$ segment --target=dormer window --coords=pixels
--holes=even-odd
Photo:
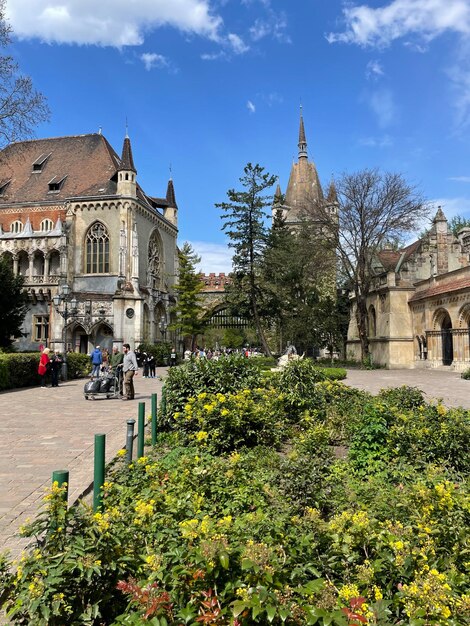
[[[50,155],[51,154],[42,154],[33,162],[32,167],[32,169],[33,173],[40,173],[42,170],[46,162]]]
[[[49,192],[59,192],[62,187],[65,180],[66,176],[53,176],[55,177],[51,179],[48,184],[49,190]]]
[[[13,233],[21,233],[23,230],[23,225],[21,221],[19,220],[13,221],[10,227],[10,232]]]
[[[8,180],[0,182],[0,197],[4,195],[9,184],[11,180],[12,179],[8,179]]]

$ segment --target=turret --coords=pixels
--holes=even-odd
[[[136,177],[137,171],[135,168],[133,160],[131,144],[129,137],[126,132],[126,136],[124,140],[121,159],[121,163],[118,169],[117,194],[118,195],[126,196],[136,198]]]
[[[298,155],[299,160],[303,158],[307,159],[308,157],[307,148],[307,144],[304,126],[303,116],[302,109],[302,105],[300,108],[300,116],[299,135],[299,139],[298,146],[299,150]]]
[[[166,198],[168,206],[164,208],[163,212],[163,216],[174,225],[177,226],[177,219],[178,209],[176,201],[174,187],[172,178],[169,178],[168,184]]]

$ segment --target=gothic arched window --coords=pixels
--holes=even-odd
[[[85,240],[85,272],[89,274],[102,273],[109,273],[109,236],[106,228],[101,222],[96,222],[88,230]]]
[[[53,228],[53,224],[52,220],[45,218],[47,219],[42,220],[40,224],[40,231],[43,232],[51,231]]]
[[[23,225],[21,221],[19,220],[13,221],[10,227],[10,232],[15,233],[19,233],[23,231]]]
[[[160,289],[161,269],[161,265],[160,244],[158,235],[155,231],[150,237],[148,253],[148,286],[154,289]]]

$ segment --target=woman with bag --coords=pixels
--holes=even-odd
[[[40,377],[41,383],[41,388],[46,388],[46,375],[50,368],[49,348],[44,348],[41,355],[38,368],[38,373]]]

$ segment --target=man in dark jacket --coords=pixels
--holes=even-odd
[[[59,375],[64,361],[62,356],[60,353],[59,349],[55,349],[50,361],[50,367],[52,383],[51,387],[59,387]]]

